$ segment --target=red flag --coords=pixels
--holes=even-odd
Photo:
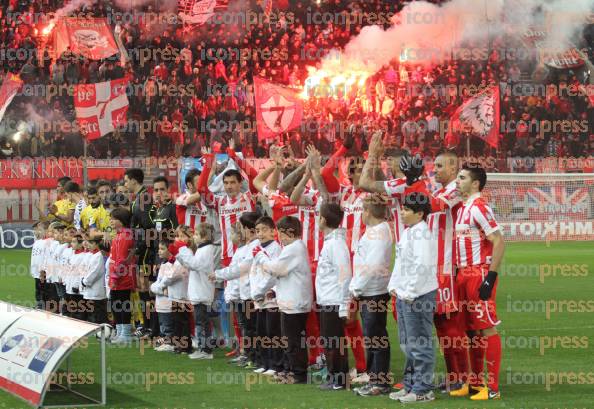
[[[126,93],[126,88],[128,81],[128,77],[116,80],[92,84],[83,84],[75,86],[74,103],[77,119],[82,134],[90,140],[99,138],[110,132],[114,131],[117,126],[126,123],[126,116],[129,104]]]
[[[260,78],[254,78],[254,84],[257,126],[259,139],[264,140],[270,138],[299,126],[303,116],[303,102],[299,97],[299,93],[291,89],[276,85]]]
[[[2,85],[0,89],[0,123],[8,106],[16,95],[21,86],[23,82],[17,74],[8,73],[5,77],[3,81]]]
[[[82,55],[90,59],[96,60],[103,59],[118,53],[119,50],[112,33],[105,18],[82,18],[66,17],[59,20],[54,30],[54,38],[56,54],[58,56],[69,49],[76,54]]]
[[[473,97],[466,99],[462,105],[456,110],[451,119],[449,128],[445,140],[448,147],[456,146],[459,142],[459,132],[468,132],[483,139],[486,143],[495,148],[497,148],[499,140],[500,103],[499,90],[499,86],[492,86]]]

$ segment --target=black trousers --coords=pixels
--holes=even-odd
[[[107,313],[107,299],[101,300],[85,300],[87,308],[83,317],[84,320],[97,324],[102,324],[108,322]]]
[[[49,283],[46,281],[42,283],[43,298],[44,304],[44,309],[49,312],[59,313],[60,309],[60,300],[56,289],[56,285],[53,283]]]
[[[345,336],[343,320],[339,316],[339,305],[333,305],[331,306],[320,306],[319,318],[320,324],[320,335],[322,342],[324,348],[329,378],[329,382],[346,386],[348,373],[349,373],[348,360],[347,344]]]
[[[285,351],[289,372],[292,373],[297,382],[307,382],[307,370],[308,362],[307,345],[305,331],[308,313],[287,314],[281,311],[281,332],[283,339],[286,343],[286,347]]]
[[[251,300],[240,301],[238,305],[237,316],[237,321],[241,330],[241,335],[243,347],[243,353],[247,356],[249,361],[256,362],[256,311],[254,308],[254,302]]]
[[[65,285],[61,283],[55,283],[52,285],[56,288],[55,289],[57,295],[58,303],[58,309],[57,313],[64,314],[65,296],[66,294]]]
[[[209,313],[211,309],[210,305],[200,303],[194,305],[194,317],[197,330],[201,332],[196,334],[196,336],[199,341],[199,345],[203,352],[208,353],[212,353],[215,346],[216,341],[212,337],[212,330],[210,321],[209,317]]]
[[[112,313],[113,313],[116,324],[131,324],[131,289],[126,290],[111,290],[110,293]]]
[[[39,278],[35,278],[35,293],[36,309],[40,309],[41,310],[45,309],[45,302],[44,298],[45,296],[44,285],[40,279]]]
[[[160,328],[158,320],[158,315],[155,309],[155,296],[148,292],[139,292],[139,297],[142,301],[141,306],[143,312],[144,322],[144,328],[151,329],[151,336],[159,336],[160,332]]]
[[[265,337],[262,341],[262,351],[264,352],[266,359],[263,367],[267,369],[272,369],[278,372],[285,371],[285,355],[282,343],[281,332],[281,314],[278,308],[269,309],[263,310],[266,322],[265,325]]]
[[[179,351],[191,353],[193,349],[192,344],[190,322],[190,308],[189,304],[180,303],[173,301],[172,304],[173,329],[172,345]]]
[[[249,361],[254,362],[256,361],[256,349],[254,344],[256,335],[256,316],[253,300],[246,300],[238,303],[237,306],[237,320],[242,332],[242,342],[244,349],[244,353],[248,358]]]
[[[267,364],[269,360],[269,348],[264,348],[265,342],[267,347],[268,343],[266,339],[266,310],[259,309],[255,311],[256,326],[255,341],[255,350],[256,348],[255,357],[256,355],[255,362],[256,366],[266,368]]]
[[[82,294],[69,294],[64,294],[63,313],[66,316],[72,318],[83,320],[86,312],[86,307],[83,298]]]
[[[361,297],[359,303],[366,349],[367,372],[370,377],[370,383],[375,385],[384,386],[391,386],[392,380],[389,372],[390,354],[390,347],[387,329],[387,313],[390,300],[390,295],[388,293],[375,296]]]

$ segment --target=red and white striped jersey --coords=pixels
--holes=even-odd
[[[347,233],[347,243],[351,252],[355,251],[358,242],[365,232],[365,225],[362,221],[363,207],[363,202],[368,193],[359,189],[355,189],[353,186],[341,185],[339,191],[340,205],[344,212],[344,215],[341,227],[346,229]]]
[[[439,287],[437,301],[437,313],[441,314],[457,310],[457,296],[456,292],[454,271],[455,249],[455,243],[454,226],[458,212],[462,205],[462,200],[456,189],[456,184],[454,180],[444,187],[442,187],[433,192],[434,202],[438,202],[441,210],[433,209],[434,212],[429,215],[427,221],[429,228],[437,238],[437,261],[438,281]]]
[[[176,213],[179,223],[194,229],[196,225],[208,222],[208,218],[209,214],[212,210],[207,207],[202,201],[195,202],[194,204],[188,205],[187,200],[191,193],[185,192],[176,199]]]
[[[268,187],[268,185],[265,185],[262,190],[262,192],[266,197],[268,199],[268,203],[271,209],[272,213],[271,217],[275,223],[283,217],[288,216],[293,216],[297,217],[299,212],[298,206],[292,203],[288,195],[278,190],[271,191]]]
[[[214,209],[207,207],[203,201],[199,201],[189,205],[187,204],[187,200],[191,193],[185,192],[176,199],[176,212],[178,223],[189,227],[193,229],[198,225],[202,223],[209,223],[213,225],[214,229],[214,243],[220,243],[220,227],[218,219]]]
[[[322,199],[319,191],[310,188],[306,188],[302,196],[307,204],[299,206],[299,219],[302,225],[302,239],[305,243],[307,247],[310,261],[317,261],[321,252],[323,244],[323,233],[319,225],[319,217]]]
[[[492,253],[492,243],[487,240],[487,236],[500,229],[500,227],[496,221],[492,210],[480,195],[480,192],[470,196],[458,212],[455,228],[456,242],[456,264],[460,267],[464,267],[482,264],[490,264]]]
[[[400,239],[401,235],[404,230],[404,225],[402,221],[402,217],[401,215],[402,207],[399,199],[391,199],[391,203],[389,203],[388,207],[392,224],[391,227],[394,237],[396,244]]]
[[[407,186],[405,177],[386,181],[384,183],[384,187],[388,196],[392,199],[388,206],[392,222],[392,228],[396,244],[400,240],[401,234],[404,230],[401,213],[402,209],[401,202],[404,196],[404,192]]]
[[[215,209],[218,215],[221,234],[222,247],[221,258],[223,259],[232,257],[237,247],[231,242],[231,230],[232,226],[239,222],[240,216],[245,212],[250,212],[255,211],[255,201],[250,191],[238,194],[234,199],[225,194],[220,196],[214,196]]]
[[[458,211],[462,206],[462,200],[456,189],[455,179],[445,187],[440,188],[433,193],[434,199],[440,202],[442,211],[435,211],[428,216],[428,224],[431,230],[437,233],[438,241],[438,246],[437,261],[438,271],[450,276],[453,271],[454,259],[453,254],[455,253],[454,246],[454,225]]]
[[[401,235],[405,227],[402,221],[401,213],[403,200],[406,195],[413,192],[422,192],[429,196],[429,184],[427,179],[422,179],[414,183],[410,187],[406,183],[406,178],[401,178],[389,180],[384,182],[384,188],[388,196],[392,199],[389,205],[389,209],[392,221],[392,227],[396,244],[400,239]]]

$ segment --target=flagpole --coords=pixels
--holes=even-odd
[[[467,135],[466,142],[467,154],[467,158],[470,158],[470,139],[471,135],[469,132]]]
[[[84,141],[83,146],[83,164],[82,162],[83,168],[83,184],[85,187],[88,186],[88,175],[87,160],[88,142],[86,137],[84,137],[83,140]]]

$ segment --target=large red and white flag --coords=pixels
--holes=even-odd
[[[118,125],[125,124],[127,119],[127,112],[129,104],[126,92],[126,87],[128,82],[128,78],[114,80],[100,83],[76,85],[74,95],[74,103],[78,124],[83,135],[89,140],[97,139],[115,130]]]
[[[59,56],[68,49],[75,54],[81,55],[94,60],[103,59],[118,53],[119,49],[112,32],[105,18],[84,18],[66,17],[60,19],[53,30],[54,36],[54,46],[56,51],[56,55]]]
[[[498,86],[492,86],[473,97],[466,99],[462,105],[455,111],[450,121],[448,132],[446,136],[446,146],[451,147],[459,144],[459,137],[460,133],[468,133],[481,138],[492,147],[497,148],[499,140],[500,112],[500,99]]]
[[[254,85],[256,112],[258,134],[260,141],[277,136],[282,133],[300,126],[303,115],[303,102],[300,98],[298,92],[294,90],[280,86],[259,78],[254,78]]]
[[[7,108],[11,102],[18,92],[23,83],[23,82],[17,74],[8,73],[5,77],[2,84],[0,88],[0,123],[2,120],[4,115]]]

